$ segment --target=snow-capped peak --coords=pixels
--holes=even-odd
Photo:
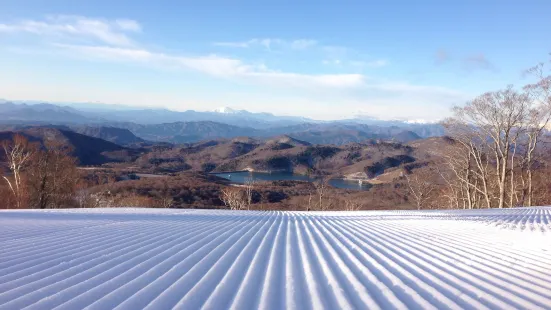
[[[238,113],[240,111],[237,111],[231,108],[227,107],[221,107],[214,110],[215,113],[232,114]]]
[[[412,124],[433,124],[438,122],[437,120],[433,120],[419,119],[412,119],[410,120],[406,120],[405,123]]]

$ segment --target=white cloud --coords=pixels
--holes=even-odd
[[[379,68],[384,67],[388,65],[388,61],[384,60],[364,61],[344,61],[340,59],[326,59],[322,61],[322,64],[326,65],[330,65],[340,67],[350,67],[363,68],[367,67],[374,68]]]
[[[406,82],[384,81],[377,81],[364,86],[368,89],[372,89],[388,93],[392,93],[401,95],[404,94],[415,96],[419,96],[423,97],[428,95],[433,96],[455,98],[461,98],[466,101],[468,99],[464,93],[447,88],[443,87],[435,86],[417,85]]]
[[[340,46],[336,46],[327,45],[321,46],[320,50],[323,53],[325,60],[321,62],[326,65],[333,65],[341,67],[370,68],[380,68],[389,65],[389,61],[385,59],[373,59],[373,56],[368,55],[351,48]]]
[[[246,48],[261,47],[270,50],[273,48],[284,49],[288,49],[301,50],[309,48],[315,46],[318,42],[310,39],[286,40],[275,38],[255,38],[246,41],[226,42],[214,42],[213,45],[217,46],[237,48]]]
[[[295,40],[291,42],[291,48],[296,49],[305,49],[313,46],[317,44],[317,41],[313,40],[308,40],[302,39],[300,40]]]
[[[11,32],[13,30],[12,27],[9,26],[4,24],[0,24],[0,32]]]
[[[252,39],[247,41],[227,42],[217,42],[213,43],[213,45],[218,46],[230,47],[243,48],[251,48],[257,46],[263,47],[269,50],[273,44],[280,44],[285,41],[278,39],[263,38],[265,39]]]
[[[118,26],[123,30],[137,32],[141,32],[142,29],[140,24],[137,22],[133,20],[127,19],[119,19],[115,21]]]
[[[322,64],[327,65],[333,65],[338,66],[342,64],[340,63],[342,63],[340,59],[334,59],[328,60],[330,59],[326,59],[322,61]]]
[[[57,44],[58,47],[70,50],[88,58],[99,58],[113,61],[134,62],[156,66],[189,69],[204,73],[215,77],[239,79],[254,83],[263,83],[276,86],[288,86],[300,88],[309,87],[352,88],[361,87],[364,82],[364,76],[357,74],[323,74],[317,75],[282,72],[272,70],[263,65],[250,65],[236,59],[212,55],[194,57],[171,55],[153,52],[143,49],[124,48],[120,47],[98,46],[66,45]]]
[[[68,16],[59,15],[47,17],[44,21],[28,20],[23,20],[9,24],[0,24],[0,32],[16,33],[19,32],[28,33],[41,36],[71,39],[76,40],[90,40],[116,46],[128,46],[133,44],[133,41],[129,38],[125,32],[136,32],[142,30],[138,22],[132,20],[124,19],[113,21],[76,16]]]
[[[343,110],[357,110],[362,107],[367,107],[373,111],[374,115],[381,118],[397,117],[436,118],[446,114],[453,105],[460,104],[469,98],[466,94],[443,87],[418,85],[405,82],[389,81],[373,78],[369,78],[361,74],[305,74],[272,70],[264,65],[250,65],[238,59],[223,57],[215,55],[198,56],[194,57],[164,54],[141,49],[101,46],[83,46],[59,45],[59,47],[70,50],[72,55],[80,55],[87,58],[99,58],[111,61],[138,63],[146,66],[197,71],[214,77],[241,81],[250,84],[265,85],[284,89],[286,93],[301,90],[298,94],[310,102],[324,103],[325,111],[319,110],[317,117],[329,118],[336,117],[335,103],[339,103]]]
[[[352,52],[353,55],[355,51],[352,51],[348,48],[340,46],[336,46],[326,45],[321,48],[323,52],[326,56],[328,58],[334,59],[336,58],[341,59],[348,58]]]
[[[374,68],[378,68],[383,67],[388,65],[388,61],[386,60],[374,60],[376,61],[372,61],[365,63],[365,66]]]
[[[249,42],[216,42],[212,44],[215,46],[230,47],[241,48],[245,48],[249,47]]]

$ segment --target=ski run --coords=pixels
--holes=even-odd
[[[334,309],[551,309],[551,207],[494,210],[317,212],[282,212],[150,209],[93,209],[40,211],[36,210],[9,210],[0,212],[0,309]]]

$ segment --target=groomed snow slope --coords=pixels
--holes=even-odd
[[[268,309],[390,309],[394,308],[445,309],[532,309],[551,308],[551,208],[527,208],[506,210],[446,211],[330,212],[325,213],[114,209],[35,211],[0,211],[0,309],[111,309],[170,309],[227,309],[263,308]]]

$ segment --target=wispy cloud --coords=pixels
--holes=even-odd
[[[263,48],[267,50],[271,50],[272,48],[283,49],[303,50],[316,45],[317,41],[309,39],[286,40],[275,38],[255,38],[245,41],[223,42],[214,42],[213,45],[216,46],[238,48],[248,48],[259,47]]]
[[[133,20],[127,19],[118,19],[114,22],[123,30],[137,32],[141,32],[142,29],[140,24],[137,22]]]
[[[141,49],[101,46],[65,45],[58,44],[57,47],[71,51],[70,55],[79,55],[91,59],[101,59],[110,61],[139,63],[148,66],[192,70],[220,78],[236,79],[253,83],[261,83],[273,86],[304,88],[327,91],[331,89],[345,89],[352,90],[356,93],[363,93],[371,91],[399,94],[414,94],[418,95],[431,94],[442,96],[460,96],[462,93],[442,87],[416,85],[405,82],[386,81],[367,77],[362,74],[305,74],[279,71],[271,69],[262,64],[258,65],[250,65],[238,59],[219,56],[214,54],[210,55],[193,57],[167,54]]]
[[[330,65],[345,68],[347,67],[352,68],[379,68],[387,66],[391,63],[385,59],[373,59],[374,57],[351,48],[341,46],[323,45],[320,49],[325,58],[322,62],[325,65]]]
[[[441,49],[437,51],[434,56],[434,60],[436,65],[441,65],[450,61],[451,60],[451,56],[450,55],[446,50],[442,49]]]
[[[365,67],[378,68],[387,66],[390,63],[386,60],[382,59],[378,60],[368,61],[367,62],[359,61],[354,61],[350,62],[351,64],[352,65],[361,67]]]
[[[356,54],[356,52],[347,47],[339,46],[327,45],[325,45],[321,47],[322,52],[324,53],[327,58],[332,59],[344,59],[350,57],[350,54]]]
[[[250,45],[251,44],[247,41],[243,42],[214,42],[213,45],[216,46],[226,47],[239,48],[248,48]]]
[[[322,60],[322,64],[326,65],[330,65],[339,66],[343,63],[342,62],[340,59],[324,59],[326,60]]]
[[[64,45],[57,43],[57,47],[65,49],[82,56],[92,58],[123,62],[136,62],[146,65],[195,70],[212,76],[224,78],[234,78],[248,81],[254,83],[264,83],[277,86],[306,87],[352,88],[361,87],[364,83],[364,76],[357,74],[322,74],[318,75],[276,71],[268,68],[263,65],[251,65],[245,63],[241,60],[213,55],[190,57],[153,52],[145,49],[138,49],[104,46]]]
[[[384,91],[397,93],[416,94],[435,94],[442,95],[459,96],[463,95],[462,93],[448,88],[435,86],[417,85],[406,82],[394,81],[386,81],[382,80],[372,83],[374,84],[367,84],[365,88],[370,88],[375,89],[380,91]]]
[[[497,71],[497,68],[484,54],[481,53],[468,56],[463,59],[463,64],[465,69],[469,71],[483,70],[486,71]]]
[[[57,15],[48,17],[44,20],[21,20],[13,23],[3,24],[0,23],[0,32],[11,33],[27,33],[40,36],[84,40],[89,40],[117,46],[128,46],[134,43],[127,34],[129,32],[137,32],[141,31],[141,27],[139,23],[133,20],[123,19],[113,21],[76,16],[71,16]]]
[[[327,65],[340,67],[369,68],[379,68],[387,66],[390,63],[386,60],[382,59],[378,60],[366,61],[357,61],[359,60],[351,61],[344,61],[340,59],[324,59],[326,60],[322,60],[322,64]]]
[[[299,39],[301,40],[297,40],[291,41],[291,48],[294,49],[304,49],[308,48],[317,44],[317,41],[313,40]]]

